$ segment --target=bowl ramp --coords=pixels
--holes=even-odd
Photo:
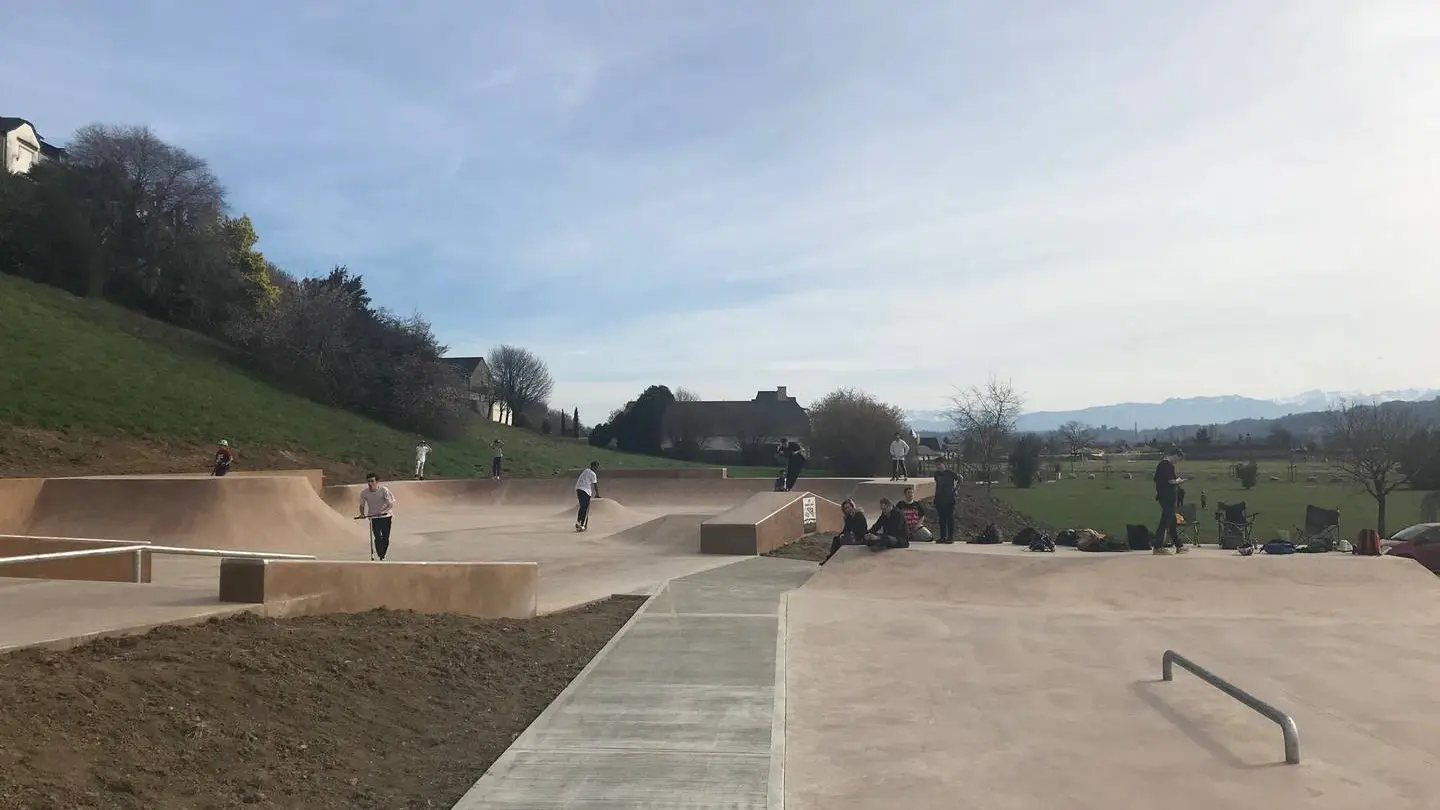
[[[706,554],[754,555],[765,554],[815,531],[838,531],[843,522],[839,504],[807,492],[776,493],[767,492],[754,494],[742,504],[705,521],[700,525],[700,552]],[[807,503],[813,508],[813,515],[808,521],[805,513]]]
[[[1435,577],[1407,561],[1323,555],[1247,559],[1225,554],[1107,559],[918,549],[879,553],[847,548],[786,599],[786,806],[791,810],[914,807],[1086,808],[1116,810],[1164,806],[1181,810],[1266,807],[1349,808],[1427,808],[1440,752],[1440,707],[1431,685],[1440,674],[1440,588]],[[1279,727],[1178,667],[1173,682],[1160,682],[1161,654],[1171,648],[1294,717],[1300,730],[1301,765],[1286,765]]]
[[[34,535],[140,541],[194,548],[215,548],[321,554],[343,549],[364,548],[364,528],[326,508],[307,477],[298,475],[257,476],[187,477],[66,478],[44,479],[18,524],[5,528],[8,533]]]

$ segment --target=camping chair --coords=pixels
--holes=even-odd
[[[1177,515],[1177,533],[1181,542],[1193,545],[1198,545],[1200,541],[1200,522],[1198,518],[1198,507],[1192,502],[1179,509]]]
[[[1246,501],[1232,504],[1218,502],[1215,514],[1218,525],[1218,541],[1222,549],[1233,550],[1245,548],[1253,548],[1254,544],[1253,534],[1255,521],[1259,513],[1248,513]]]
[[[1326,509],[1311,505],[1306,506],[1305,527],[1296,529],[1297,545],[1306,546],[1319,543],[1326,552],[1335,550],[1339,536],[1340,514],[1339,509]]]

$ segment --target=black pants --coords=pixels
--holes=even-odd
[[[1161,499],[1159,503],[1161,511],[1160,522],[1156,529],[1152,547],[1159,548],[1166,546],[1166,539],[1167,532],[1175,547],[1180,547],[1181,543],[1179,538],[1177,526],[1176,513],[1177,505],[1174,499]]]
[[[496,457],[492,459],[492,465],[491,469],[492,477],[498,478],[501,474],[502,463],[503,459],[500,457]]]
[[[228,473],[230,467],[226,466],[216,465],[212,473],[213,476],[222,477]]]
[[[792,490],[800,474],[800,468],[796,467],[792,467],[787,470],[785,479],[786,489],[787,492]]]
[[[955,524],[954,517],[955,507],[954,503],[935,502],[939,527],[939,540],[945,541],[954,539]]]
[[[576,523],[583,527],[588,526],[588,515],[591,499],[591,495],[585,491],[577,489],[576,493],[579,505],[576,519]]]
[[[384,560],[389,546],[393,517],[389,516],[370,519],[373,548],[378,560]]]
[[[906,463],[904,459],[892,459],[892,480],[898,478],[908,478]]]

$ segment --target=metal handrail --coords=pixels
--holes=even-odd
[[[144,552],[173,555],[249,559],[316,560],[314,555],[253,551],[244,551],[217,549],[201,549],[167,546],[157,546],[144,543],[97,548],[0,557],[0,566],[118,554],[134,554],[133,581],[139,583],[144,582],[143,571]],[[75,538],[44,538],[58,540]],[[18,535],[4,535],[8,537],[22,537]]]
[[[1214,674],[1173,650],[1165,650],[1162,659],[1162,681],[1173,681],[1173,665],[1178,663],[1181,667],[1265,717],[1281,726],[1284,741],[1285,760],[1288,765],[1300,763],[1298,729],[1293,719],[1287,714]]]

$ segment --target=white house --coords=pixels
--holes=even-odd
[[[0,167],[11,174],[28,174],[35,165],[44,160],[61,159],[64,154],[64,150],[47,143],[39,135],[33,124],[21,118],[0,116]]]
[[[483,357],[448,357],[443,359],[449,363],[460,381],[465,397],[475,411],[491,421],[507,425],[513,424],[513,415],[508,408],[494,396],[488,365]]]

